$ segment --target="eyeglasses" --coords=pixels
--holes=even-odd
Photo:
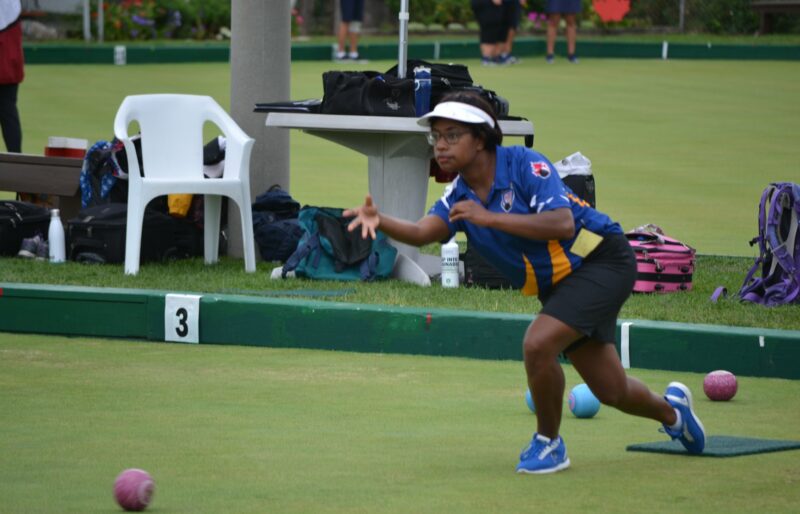
[[[461,137],[470,131],[451,131],[441,134],[435,131],[430,131],[426,136],[428,142],[431,146],[435,146],[439,140],[439,139],[443,138],[448,145],[453,145],[457,144]]]

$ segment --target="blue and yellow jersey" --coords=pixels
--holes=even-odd
[[[604,214],[592,208],[564,185],[551,162],[541,154],[521,146],[507,147],[498,146],[494,182],[485,205],[459,176],[446,189],[443,195],[430,210],[429,214],[438,216],[447,223],[451,236],[460,231],[466,233],[472,247],[506,276],[526,295],[535,295],[548,292],[552,287],[581,265],[583,259],[570,251],[576,236],[566,240],[537,240],[524,238],[491,228],[477,226],[465,221],[450,223],[449,218],[450,207],[459,201],[470,200],[480,203],[488,210],[497,213],[530,214],[563,208],[571,209],[575,223],[575,235],[583,228],[601,236],[624,233],[619,225]]]

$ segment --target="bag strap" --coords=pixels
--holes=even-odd
[[[374,249],[367,258],[363,260],[360,266],[360,278],[364,281],[372,281],[377,275],[377,269],[380,262],[380,252],[376,249]],[[378,242],[380,246],[383,242]]]
[[[17,226],[17,222],[22,222],[23,218],[18,209],[17,206],[12,203],[8,202],[3,202],[3,205],[10,211],[9,220],[12,226],[15,230]]]
[[[763,296],[756,291],[762,286],[763,278],[755,278],[755,274],[760,270],[765,261],[768,251],[765,241],[767,204],[774,191],[774,184],[771,184],[763,190],[759,203],[758,212],[758,235],[749,241],[750,247],[758,243],[759,253],[750,269],[745,277],[742,287],[740,288],[739,295],[742,300],[757,303],[763,303]]]
[[[774,272],[778,264],[791,276],[796,272],[797,267],[794,261],[795,244],[798,228],[798,209],[797,204],[800,198],[795,198],[792,184],[786,183],[776,184],[775,192],[770,206],[766,229],[766,235],[774,257],[770,271],[770,275]],[[790,215],[789,231],[785,240],[780,230],[785,212]]]
[[[761,267],[765,261],[768,251],[765,241],[767,204],[774,191],[774,184],[771,184],[763,190],[759,203],[758,212],[758,232],[757,236],[749,241],[750,247],[758,243],[759,249],[759,253],[744,280],[742,287],[739,292],[740,297],[744,300],[756,303],[763,303],[763,297],[755,291],[760,286],[763,279],[754,279],[755,274]]]
[[[633,231],[627,232],[625,235],[629,241],[636,242],[648,243],[653,244],[663,244],[665,241],[662,234],[654,232],[644,231],[639,230],[643,227],[639,227]]]
[[[625,234],[633,250],[640,253],[657,252],[679,254],[695,254],[694,248],[682,242],[654,232],[643,232],[633,231]],[[645,248],[647,244],[655,245],[653,247]]]
[[[800,294],[800,285],[793,278],[788,277],[781,279],[778,283],[766,288],[762,297],[763,303],[770,306],[792,303]]]
[[[313,234],[305,241],[299,244],[297,248],[287,260],[285,264],[283,265],[281,275],[284,280],[287,276],[288,272],[293,271],[297,268],[301,261],[306,258],[309,254],[320,246],[319,237],[317,234]],[[317,254],[315,266],[318,266],[319,262],[319,256]]]

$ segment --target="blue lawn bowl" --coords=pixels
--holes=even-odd
[[[529,409],[532,413],[536,413],[535,406],[531,393],[529,389],[526,389],[525,398],[526,403]]]
[[[586,384],[579,384],[572,389],[569,396],[569,407],[571,412],[578,418],[590,418],[596,415],[600,408],[600,402]]]

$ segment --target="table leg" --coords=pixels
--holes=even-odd
[[[427,193],[429,178],[429,163],[431,155],[431,149],[422,135],[398,135],[384,134],[379,139],[379,143],[368,157],[369,190],[376,204],[384,213],[404,220],[415,221],[421,218],[426,212]],[[393,241],[403,259],[399,258],[394,273],[397,278],[422,285],[430,285],[429,272],[419,265],[420,256],[419,248]]]

